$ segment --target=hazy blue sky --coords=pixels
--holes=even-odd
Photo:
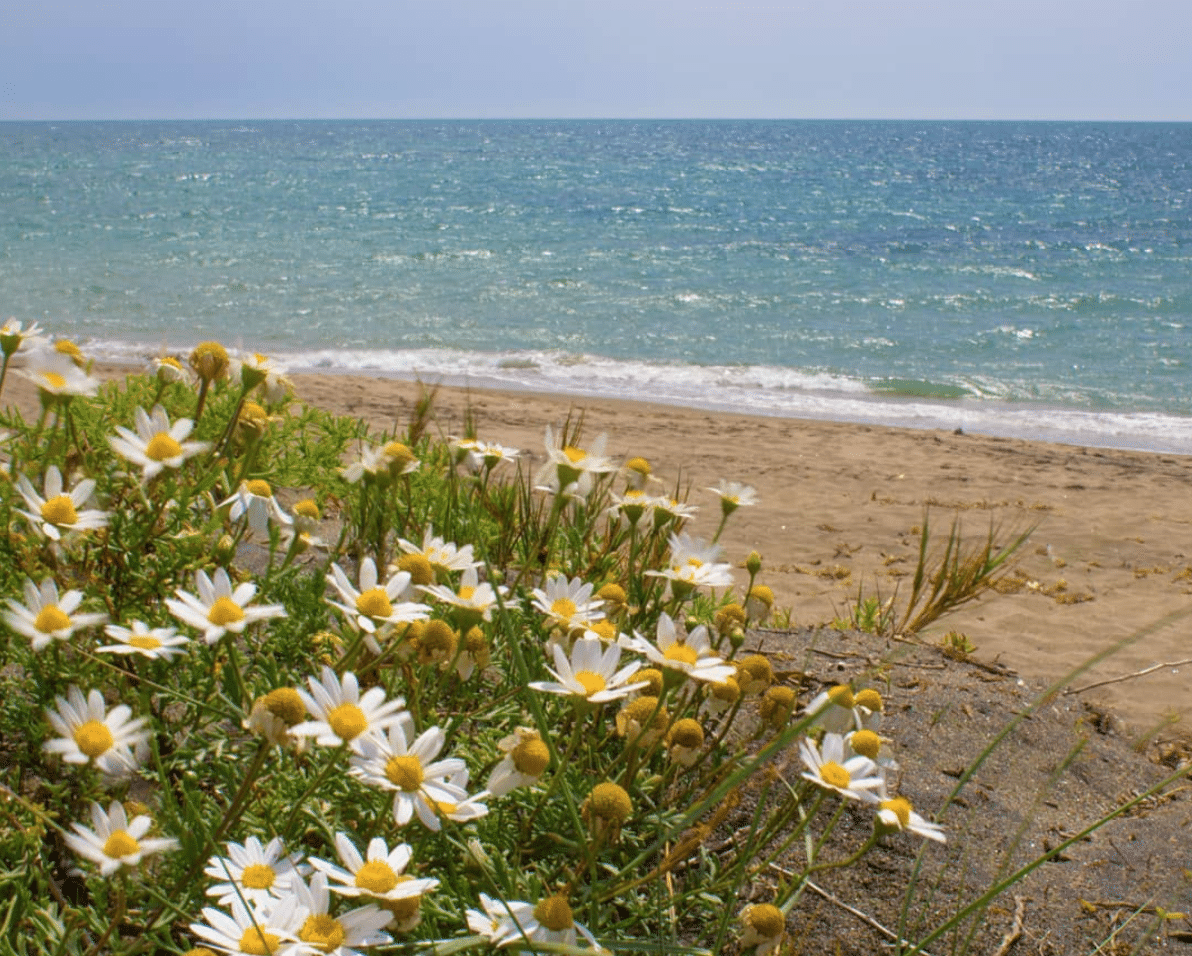
[[[19,0],[7,4],[0,28],[0,119],[131,118],[409,117],[847,117],[1192,120],[1192,0],[768,0],[317,0]]]

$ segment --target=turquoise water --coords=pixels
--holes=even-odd
[[[321,368],[645,398],[753,412],[944,427],[1192,453],[1192,124],[821,122],[338,122],[306,122],[0,123],[0,311],[75,337],[97,354],[119,357],[186,348],[206,337],[282,355],[293,369]]]

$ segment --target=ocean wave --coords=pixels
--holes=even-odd
[[[1095,410],[1004,400],[1004,383],[987,380],[952,382],[889,378],[868,382],[827,372],[757,365],[707,366],[660,362],[626,361],[563,351],[476,352],[453,349],[315,349],[274,355],[294,373],[310,372],[368,375],[466,387],[535,392],[604,399],[627,399],[742,414],[862,423],[921,429],[943,429],[1095,447],[1192,454],[1192,417],[1149,412]],[[126,341],[87,342],[88,353],[113,362],[140,363],[164,350]]]

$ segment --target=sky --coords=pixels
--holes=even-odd
[[[203,0],[26,0],[7,4],[0,36],[0,120],[358,118],[808,118],[1192,120],[1192,0],[708,0]]]

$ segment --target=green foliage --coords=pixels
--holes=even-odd
[[[815,872],[857,864],[880,837],[906,827],[897,815],[874,818],[873,833],[850,847],[833,835],[853,778],[877,772],[836,733],[881,712],[878,695],[798,709],[795,691],[738,662],[760,561],[740,594],[716,545],[687,537],[682,483],[671,496],[651,497],[603,455],[603,438],[588,442],[578,417],[548,435],[545,466],[480,443],[475,420],[461,442],[434,437],[432,391],[424,392],[407,427],[374,434],[364,424],[279,398],[277,377],[264,375],[269,402],[251,377],[205,382],[199,390],[135,374],[88,397],[51,398],[36,423],[8,412],[10,481],[0,502],[9,533],[0,542],[0,595],[8,601],[0,651],[0,931],[0,953],[181,953],[197,943],[204,907],[234,908],[209,896],[212,862],[277,838],[297,857],[347,865],[337,850],[346,839],[362,854],[374,837],[410,855],[403,876],[432,881],[403,903],[390,901],[392,951],[449,953],[489,945],[467,915],[492,898],[487,919],[518,935],[500,901],[526,901],[559,935],[534,934],[513,948],[591,953],[574,919],[610,947],[634,952],[713,953],[759,944],[738,901],[776,858],[799,863],[772,891],[781,923]],[[955,524],[939,560],[928,561],[926,523],[920,565],[902,625],[915,630],[979,593],[1018,545],[966,549]],[[74,840],[114,800],[172,845],[105,877]],[[145,725],[126,750],[47,716],[94,690],[111,734],[119,706]],[[121,632],[75,622],[88,613],[137,632],[144,653],[176,630],[189,639],[173,659],[109,651]],[[110,440],[160,403],[172,436],[142,435],[140,457]],[[878,632],[891,628],[891,605],[860,597],[849,623]],[[331,893],[330,915],[372,920],[379,904]],[[88,479],[96,489],[70,505],[38,500],[57,468],[66,496]],[[84,509],[103,511],[101,527],[73,527]],[[657,686],[633,679],[650,669],[666,673]],[[569,694],[534,687],[562,683],[572,671]]]

